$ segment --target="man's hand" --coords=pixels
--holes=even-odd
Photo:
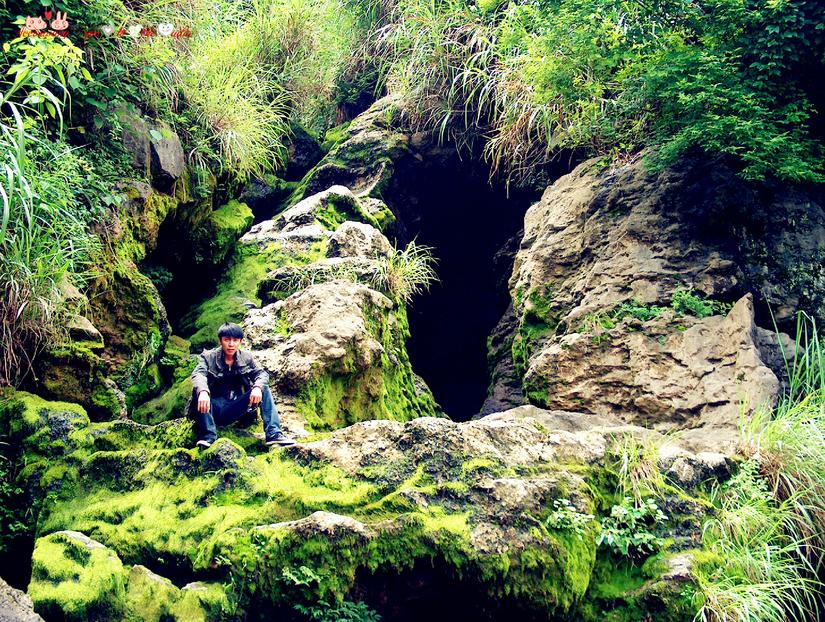
[[[201,391],[198,398],[197,408],[199,413],[205,413],[209,411],[210,407],[210,394],[205,391]]]
[[[249,406],[256,406],[261,403],[262,397],[262,390],[258,387],[254,387],[250,393],[249,402]]]

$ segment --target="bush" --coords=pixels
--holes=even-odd
[[[668,1],[651,4],[608,0],[537,0],[505,3],[486,2],[403,0],[395,5],[388,24],[373,35],[385,44],[382,57],[390,86],[407,94],[413,120],[463,144],[481,137],[492,168],[522,180],[565,151],[620,157],[649,146],[658,148],[650,163],[662,168],[697,147],[711,154],[729,154],[739,160],[743,178],[758,180],[771,176],[793,181],[824,181],[822,138],[811,133],[818,77],[825,62],[825,32],[820,28],[825,16],[823,5],[802,0],[740,2],[736,0]]]
[[[4,182],[0,190],[0,290],[0,315],[3,321],[0,331],[0,385],[15,383],[29,372],[33,361],[42,349],[61,340],[64,308],[61,289],[66,281],[78,284],[90,275],[90,268],[99,249],[99,241],[85,227],[96,218],[78,196],[77,188],[87,183],[79,159],[61,139],[50,140],[41,128],[42,112],[59,122],[58,131],[62,130],[62,106],[69,94],[67,83],[79,70],[78,50],[70,44],[44,40],[31,43],[26,40],[15,40],[21,59],[9,70],[15,75],[12,83],[0,82],[0,110],[8,110],[10,116],[0,114],[0,158],[4,171]]]

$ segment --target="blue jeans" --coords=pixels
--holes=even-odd
[[[210,410],[205,413],[195,412],[199,439],[214,442],[217,437],[217,425],[224,426],[236,422],[248,413],[249,405],[249,398],[251,390],[233,400],[217,397],[210,399]],[[264,430],[267,440],[280,430],[280,422],[278,413],[269,387],[264,387],[262,391],[262,399],[260,404]]]

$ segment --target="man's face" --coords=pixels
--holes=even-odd
[[[230,337],[220,337],[220,344],[222,349],[224,353],[227,357],[232,357],[240,348],[242,342],[242,338]]]

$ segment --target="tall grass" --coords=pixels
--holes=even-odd
[[[2,208],[0,225],[0,385],[14,384],[29,373],[35,358],[43,349],[59,340],[62,334],[62,283],[82,280],[97,249],[96,238],[90,234],[72,202],[63,195],[71,192],[55,169],[59,168],[67,148],[59,140],[53,143],[37,130],[36,119],[43,103],[48,114],[62,120],[62,105],[67,95],[66,80],[77,68],[68,54],[66,66],[28,54],[12,68],[13,82],[0,82],[0,204]],[[41,50],[48,44],[63,49],[62,44],[37,41],[25,49]],[[32,148],[40,149],[42,155],[36,160],[29,156]],[[53,82],[64,96],[57,96],[50,90]]]
[[[525,179],[565,152],[621,158],[648,146],[659,147],[658,156],[650,160],[663,167],[697,146],[712,153],[728,153],[743,161],[742,176],[758,180],[770,174],[790,179],[823,180],[822,145],[810,137],[810,85],[796,82],[801,73],[777,72],[770,67],[790,67],[804,58],[820,58],[822,39],[817,32],[825,11],[801,0],[782,2],[721,3],[712,11],[703,3],[672,1],[650,3],[603,0],[562,0],[551,2],[512,2],[445,0],[398,0],[372,36],[383,45],[381,56],[390,89],[405,93],[412,121],[455,141],[461,147],[480,139],[493,171],[503,171],[509,178]],[[771,86],[781,73],[781,83]]]
[[[191,164],[221,169],[239,181],[277,170],[284,164],[291,121],[296,120],[319,133],[325,131],[336,119],[333,91],[338,77],[344,70],[357,44],[353,17],[339,0],[252,0],[244,4],[222,0],[216,4],[197,0],[187,4],[152,2],[142,8],[141,19],[146,13],[155,19],[190,24],[194,35],[189,39],[174,40],[159,38],[121,48],[126,62],[139,80],[143,103],[174,124],[188,144]]]
[[[737,476],[727,485],[716,490],[717,517],[705,526],[705,545],[718,557],[699,567],[695,577],[703,602],[698,619],[709,622],[725,621],[750,622],[818,619],[825,587],[820,579],[825,548],[825,358],[821,341],[814,320],[800,313],[794,352],[784,352],[789,386],[774,410],[762,408],[743,424],[741,452],[748,458]]]

